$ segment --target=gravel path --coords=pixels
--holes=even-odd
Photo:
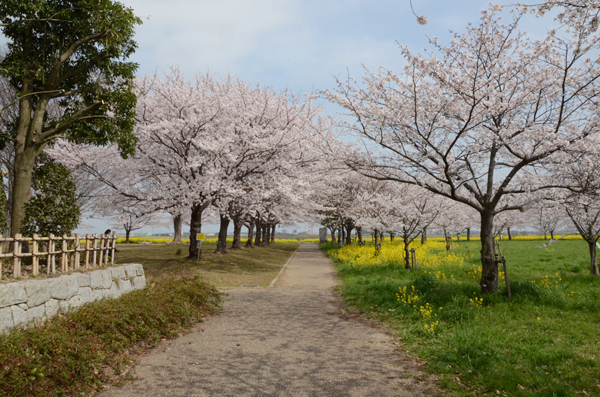
[[[376,329],[343,315],[331,290],[337,281],[331,261],[322,254],[316,244],[302,244],[273,288],[238,288],[229,290],[223,314],[209,319],[193,332],[180,338],[166,342],[157,349],[140,359],[136,369],[137,380],[120,388],[112,388],[98,396],[275,396],[408,396],[441,395],[436,386],[421,373],[414,362],[400,353],[389,336]]]

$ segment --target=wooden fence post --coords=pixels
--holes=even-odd
[[[87,270],[89,267],[89,259],[90,241],[90,235],[88,234],[87,233],[85,237],[86,243],[85,264],[85,269]]]
[[[93,267],[96,267],[97,263],[97,235],[95,234],[93,234]]]
[[[108,261],[110,250],[110,242],[111,238],[110,234],[106,234],[105,245],[105,260],[104,265],[107,266],[108,266]]]
[[[49,266],[49,275],[50,273],[54,274],[56,271],[56,255],[55,251],[56,247],[55,241],[56,241],[54,234],[50,234],[49,237],[49,260],[48,258]]]
[[[116,249],[116,231],[113,231],[112,234],[112,241],[111,260],[111,264],[114,265],[114,261]]]
[[[64,273],[68,272],[67,251],[67,238],[66,234],[63,234],[62,238],[61,255],[61,271]]]
[[[14,238],[13,264],[13,278],[17,278],[21,276],[21,260],[20,256],[22,248],[21,246],[21,242],[20,240],[22,236],[21,234],[16,234]]]
[[[78,269],[80,268],[80,253],[81,249],[80,244],[80,235],[78,234],[76,235],[75,246],[75,268]]]
[[[99,243],[100,247],[99,256],[99,267],[102,267],[103,265],[104,255],[103,257],[104,251],[104,234],[101,234],[100,237]]]
[[[38,244],[38,234],[33,233],[32,244],[32,258],[33,276],[38,275],[39,271],[39,267]]]

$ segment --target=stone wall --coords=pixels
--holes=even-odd
[[[111,296],[116,297],[136,289],[140,289],[147,286],[142,264],[130,264],[83,273],[74,273],[53,278],[25,280],[4,284],[0,284],[0,332],[4,332],[16,326],[36,319],[49,318],[55,315],[60,311],[65,311],[99,299]]]

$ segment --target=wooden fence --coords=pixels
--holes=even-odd
[[[47,237],[41,237],[36,234],[31,237],[22,237],[19,233],[13,238],[0,238],[0,278],[3,278],[3,269],[5,258],[9,258],[9,268],[12,261],[12,278],[22,277],[24,269],[33,276],[38,275],[45,266],[45,274],[57,274],[57,264],[60,265],[60,273],[66,273],[72,270],[95,268],[109,263],[114,264],[116,237],[116,231],[111,235],[91,235],[87,234],[83,237],[79,235],[64,236],[55,236],[51,234]],[[12,246],[12,252],[4,252],[9,251]],[[28,249],[23,249],[26,244]],[[32,259],[24,261],[24,258]]]

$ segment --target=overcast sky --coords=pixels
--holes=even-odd
[[[166,70],[172,65],[178,65],[189,79],[196,73],[209,73],[222,77],[230,74],[251,83],[259,83],[279,90],[288,88],[297,93],[334,87],[335,75],[344,78],[348,73],[358,79],[363,73],[362,64],[373,70],[380,66],[399,72],[403,64],[397,45],[406,44],[414,53],[429,47],[428,38],[438,37],[441,43],[447,43],[450,38],[450,31],[463,32],[468,22],[477,23],[482,9],[487,7],[489,0],[412,0],[415,12],[428,18],[428,25],[418,25],[408,0],[207,0],[120,0],[143,19],[143,24],[137,28],[136,39],[139,47],[132,59],[139,64],[139,74],[150,74]],[[537,20],[532,23],[539,28],[544,21]],[[98,233],[106,225],[97,223]],[[336,109],[329,105],[328,112],[334,113]]]

